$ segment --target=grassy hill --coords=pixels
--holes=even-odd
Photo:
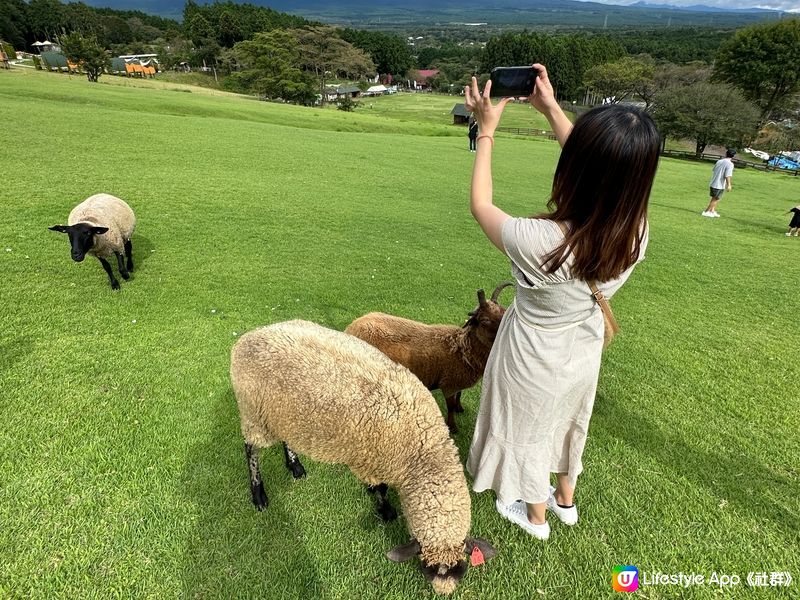
[[[448,106],[428,96],[384,99],[356,114],[271,104],[197,88],[105,78],[97,86],[82,79],[14,69],[0,74],[0,147],[5,148],[0,202],[0,595],[4,598],[144,597],[334,599],[433,598],[433,592],[413,564],[390,564],[383,553],[408,538],[403,520],[381,527],[372,515],[371,500],[346,468],[307,462],[308,480],[292,482],[277,448],[262,453],[262,473],[271,504],[263,514],[253,510],[228,368],[230,348],[240,333],[267,323],[304,317],[341,330],[355,317],[375,309],[430,322],[460,323],[476,303],[476,291],[509,278],[509,263],[484,238],[468,212],[467,200],[472,159],[462,130],[429,118]],[[749,571],[800,571],[797,551],[800,508],[796,336],[799,238],[784,238],[788,207],[797,203],[800,178],[738,169],[720,208],[723,219],[703,219],[710,165],[662,160],[651,201],[651,240],[647,258],[612,304],[624,331],[606,354],[578,494],[581,522],[573,529],[554,523],[550,542],[539,543],[495,514],[493,494],[473,495],[472,533],[489,539],[501,553],[484,567],[470,570],[454,599],[609,598],[612,567],[630,563],[646,571],[738,574],[743,582],[731,592],[707,585],[679,592],[669,587],[644,588],[643,598],[764,598],[743,581]],[[49,231],[79,200],[101,190],[123,197],[136,209],[135,274],[114,294],[96,260],[72,263],[65,236]],[[494,151],[497,203],[516,216],[530,214],[544,207],[558,154],[555,142],[499,136]],[[480,397],[478,387],[466,393],[456,443],[466,457]],[[412,105],[427,98],[439,103],[428,112]],[[791,597],[792,590],[769,589],[770,597]]]

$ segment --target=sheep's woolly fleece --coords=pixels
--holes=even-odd
[[[448,325],[428,325],[412,320],[383,313],[373,312],[357,319],[348,326],[345,331],[374,345],[393,360],[408,367],[420,380],[429,385],[453,392],[470,387],[482,376],[484,367],[491,349],[491,343],[483,344],[471,338],[472,329]]]
[[[135,215],[129,205],[119,198],[108,194],[101,193],[91,196],[76,206],[70,213],[68,219],[69,226],[79,223],[87,223],[93,226],[108,227],[108,233],[94,236],[94,244],[88,253],[101,258],[107,258],[113,256],[114,252],[124,252],[124,242],[131,239],[136,223]]]
[[[458,453],[433,396],[412,373],[360,339],[304,321],[289,321],[251,331],[239,339],[232,350],[231,377],[240,412],[242,432],[247,442],[262,448],[282,440],[297,452],[322,462],[346,464],[358,478],[370,485],[385,483],[397,489],[411,536],[419,540],[425,562],[452,565],[464,558],[464,542],[470,527],[470,499]]]

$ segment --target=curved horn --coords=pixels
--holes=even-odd
[[[511,281],[507,281],[502,283],[496,288],[492,294],[491,299],[492,302],[497,302],[500,294],[506,287],[512,286],[515,284]]]
[[[483,289],[479,289],[477,292],[479,302],[479,306],[483,306],[486,302],[486,300],[485,293]]]

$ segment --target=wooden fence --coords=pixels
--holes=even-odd
[[[556,138],[552,131],[528,128],[504,127],[497,127],[495,130],[516,135],[520,135],[542,137],[553,140],[557,139]]]
[[[707,162],[715,162],[724,157],[720,155],[703,153],[698,156],[694,152],[671,150],[664,150],[661,155],[665,156],[687,160]],[[771,166],[764,162],[754,162],[733,158],[734,167],[741,168],[752,168],[757,170],[775,172],[781,172],[793,176],[800,176],[800,170],[782,169]]]

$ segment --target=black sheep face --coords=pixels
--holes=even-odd
[[[421,570],[426,580],[431,583],[436,593],[442,595],[448,595],[452,593],[466,573],[468,568],[468,564],[466,560],[462,560],[453,566],[434,564],[430,565],[423,562],[420,563]]]
[[[440,564],[429,564],[421,561],[419,566],[424,576],[431,584],[437,594],[444,595],[450,595],[455,589],[468,570],[469,563],[466,558],[451,566]],[[467,537],[464,543],[464,554],[471,559],[475,551],[479,549],[485,561],[491,558],[498,552],[484,539]],[[389,559],[396,562],[404,562],[421,553],[421,546],[415,538],[408,543],[397,547],[386,553]]]
[[[56,225],[49,228],[51,230],[68,234],[71,247],[71,257],[76,262],[82,262],[86,254],[94,246],[94,236],[103,234],[108,231],[108,227],[99,227],[83,223],[78,223],[70,226]]]

